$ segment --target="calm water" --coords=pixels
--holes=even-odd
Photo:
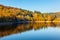
[[[21,24],[14,24],[10,25],[12,24],[6,25],[0,25],[0,40],[39,40],[42,39],[40,40],[45,39],[43,40],[48,39],[57,39],[55,40],[60,39],[60,23],[59,22],[53,23],[52,22],[50,23],[38,22],[40,23],[35,23]]]

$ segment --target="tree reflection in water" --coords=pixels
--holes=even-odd
[[[18,24],[6,25],[0,25],[0,37],[5,36],[12,34],[20,33],[30,30],[34,29],[35,30],[36,30],[49,27],[59,27],[60,25],[59,26],[60,23],[59,22],[55,23],[51,22],[37,22],[35,23],[22,24]]]

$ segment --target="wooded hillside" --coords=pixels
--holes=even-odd
[[[34,11],[34,12],[27,10],[19,8],[15,8],[13,7],[0,5],[0,22],[9,22],[22,21],[59,21],[60,19],[60,13],[42,13],[38,11]]]

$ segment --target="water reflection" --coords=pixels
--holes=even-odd
[[[59,23],[60,24],[59,22],[54,23],[52,22],[35,22],[37,23],[33,23],[23,24],[18,24],[6,25],[0,25],[0,37],[11,35],[11,34],[22,33],[26,31],[32,30],[32,29],[36,30],[44,28],[53,27],[60,27]]]

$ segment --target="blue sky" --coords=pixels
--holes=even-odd
[[[60,10],[60,0],[0,0],[0,4],[4,5],[9,6],[20,8],[29,10],[33,11],[36,10],[42,12],[59,12]]]

